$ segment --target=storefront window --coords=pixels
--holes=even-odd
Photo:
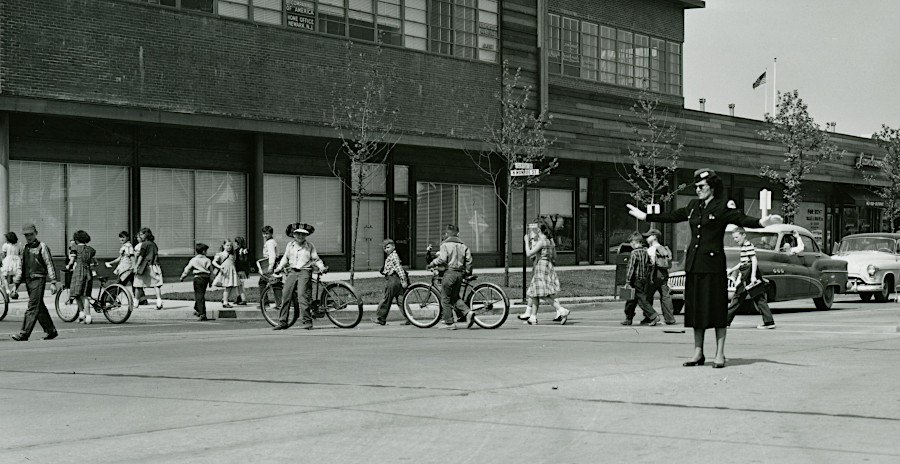
[[[436,249],[442,240],[442,235],[447,224],[456,224],[460,230],[460,237],[474,253],[496,252],[498,239],[497,201],[492,186],[459,185],[419,182],[417,186],[417,239],[416,248],[420,253],[430,244]]]
[[[116,257],[119,249],[118,233],[128,229],[129,201],[129,168],[117,166],[89,165],[10,161],[9,201],[10,209],[10,229],[18,234],[20,241],[25,238],[18,232],[23,224],[33,222],[39,231],[39,239],[49,245],[52,253],[58,256],[66,255],[68,241],[76,230],[85,230],[92,238],[90,245],[96,249],[98,257]]]
[[[246,176],[240,173],[213,171],[198,171],[152,168],[142,168],[141,173],[141,225],[153,231],[161,255],[192,256],[195,242],[203,242],[210,246],[210,251],[217,251],[224,240],[247,235],[246,207],[247,203]]]
[[[526,218],[529,223],[538,217],[544,220],[553,230],[557,251],[574,251],[574,194],[573,190],[551,189],[529,189],[527,198],[528,202]],[[523,249],[521,238],[525,235],[522,226],[522,211],[523,195],[521,190],[514,190],[513,195],[513,204],[509,210],[512,215],[512,223],[513,239],[511,243],[513,251],[521,253]]]
[[[264,203],[264,222],[274,228],[274,237],[279,246],[280,253],[284,251],[290,238],[285,235],[285,227],[289,224],[300,221],[313,225],[315,229],[315,235],[311,240],[315,245],[319,253],[341,253],[343,249],[343,184],[336,178],[266,174],[264,181],[266,193]]]

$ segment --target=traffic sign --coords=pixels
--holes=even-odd
[[[518,170],[529,169],[533,169],[533,165],[532,163],[524,162],[515,162],[514,165],[514,169]]]
[[[514,169],[509,172],[512,177],[533,176],[541,174],[539,169]]]

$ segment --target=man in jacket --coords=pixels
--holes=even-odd
[[[43,299],[46,284],[49,280],[52,295],[57,292],[57,275],[48,246],[37,239],[37,231],[35,225],[29,223],[22,228],[27,244],[22,248],[20,264],[14,278],[15,289],[24,279],[29,298],[21,332],[10,337],[16,341],[27,341],[36,323],[40,324],[46,335],[43,339],[48,340],[56,338],[58,334]]]
[[[456,225],[448,224],[445,233],[445,240],[441,243],[438,255],[427,267],[446,267],[441,284],[441,307],[444,324],[443,329],[456,330],[454,315],[454,309],[467,315],[467,323],[470,328],[474,322],[474,318],[460,297],[460,290],[464,277],[472,272],[472,266],[473,260],[469,248],[458,238],[459,230]]]

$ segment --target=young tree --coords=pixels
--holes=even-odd
[[[354,281],[356,261],[360,212],[363,201],[370,195],[373,182],[383,177],[383,165],[388,154],[400,139],[394,132],[394,124],[399,110],[392,91],[395,80],[393,68],[383,60],[381,43],[372,51],[355,51],[353,42],[347,41],[342,83],[335,85],[332,91],[332,125],[340,139],[340,149],[332,156],[325,154],[332,172],[352,193],[353,220],[351,226],[350,282]],[[345,175],[345,169],[349,169],[349,175]]]
[[[481,151],[465,151],[485,178],[491,182],[495,194],[506,212],[506,233],[504,241],[504,285],[509,286],[509,265],[511,257],[512,221],[511,208],[514,189],[522,189],[537,182],[558,166],[558,159],[547,157],[547,151],[553,142],[545,132],[550,123],[550,118],[546,111],[540,112],[531,107],[531,87],[521,82],[520,67],[512,75],[505,60],[500,80],[501,88],[494,95],[498,108],[497,113],[487,116],[482,141],[487,148]],[[522,177],[511,177],[511,172],[517,163],[530,163],[540,171],[538,175]]]
[[[900,129],[894,129],[882,124],[881,130],[871,136],[885,151],[884,155],[878,159],[873,155],[870,163],[880,169],[881,176],[876,176],[866,171],[862,171],[863,165],[862,156],[858,161],[856,166],[860,171],[867,182],[870,190],[884,201],[884,213],[889,224],[890,229],[894,231],[895,225],[900,217]],[[886,180],[887,184],[882,183]]]
[[[780,92],[777,115],[766,114],[765,118],[770,127],[758,132],[763,139],[780,143],[785,149],[783,165],[774,168],[767,165],[761,167],[760,176],[782,186],[784,199],[783,206],[783,215],[786,223],[793,223],[794,218],[799,211],[799,205],[802,199],[802,184],[805,177],[822,162],[837,158],[844,155],[831,140],[828,133],[820,129],[808,112],[807,106],[799,96],[798,90],[784,93]]]
[[[678,162],[683,148],[682,135],[676,126],[668,122],[668,112],[660,106],[659,95],[643,90],[630,109],[633,119],[628,125],[628,129],[634,138],[628,149],[629,162],[625,165],[617,165],[618,175],[631,186],[632,190],[630,194],[639,205],[657,204],[669,201],[681,190],[685,188],[686,184],[671,185],[671,180],[678,167]]]

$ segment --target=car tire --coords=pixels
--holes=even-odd
[[[893,288],[893,282],[891,277],[887,277],[883,284],[883,290],[879,292],[874,292],[874,297],[876,302],[883,303],[889,301],[891,292],[891,288]]]
[[[684,304],[684,300],[672,300],[674,314],[681,314],[683,310]]]
[[[831,310],[834,300],[834,286],[830,286],[825,288],[823,292],[823,296],[818,298],[814,298],[815,307],[819,310]]]
[[[873,293],[867,292],[862,292],[864,293],[859,293],[859,296],[862,302],[869,302],[872,298],[873,297]]]

